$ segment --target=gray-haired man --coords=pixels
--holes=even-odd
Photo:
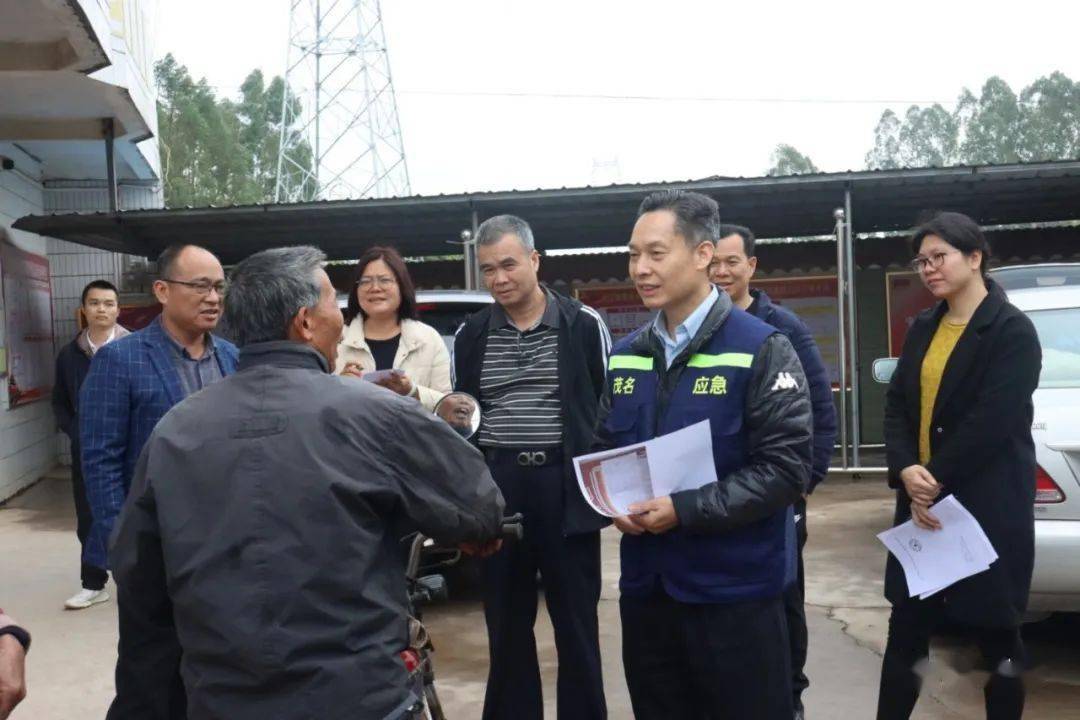
[[[239,264],[233,274],[225,320],[241,351],[239,372],[176,406],[158,425],[142,453],[111,550],[121,617],[121,634],[135,633],[140,643],[120,643],[116,700],[108,718],[227,718],[237,720],[276,718],[411,718],[415,703],[398,653],[408,645],[402,554],[393,550],[403,523],[450,544],[489,542],[499,531],[504,504],[480,453],[419,404],[369,383],[331,374],[343,320],[319,250],[301,247],[262,251]],[[186,705],[173,667],[148,661],[171,644],[178,646]]]
[[[611,341],[606,327],[594,310],[545,288],[538,281],[539,258],[529,225],[519,217],[504,215],[486,219],[477,232],[479,267],[497,303],[471,316],[457,333],[454,349],[455,387],[479,398],[483,411],[479,442],[511,512],[524,514],[524,542],[509,544],[484,563],[484,606],[489,635],[490,665],[483,720],[537,720],[543,717],[541,681],[533,631],[537,610],[537,571],[543,579],[546,604],[553,624],[558,657],[557,707],[559,720],[596,720],[606,716],[598,635],[597,606],[601,589],[599,531],[608,521],[590,509],[578,489],[571,463],[573,457],[588,452],[591,446]]]

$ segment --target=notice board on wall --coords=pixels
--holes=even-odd
[[[53,384],[54,347],[50,268],[46,257],[23,250],[0,237],[0,275],[3,287],[4,315],[3,350],[0,354],[4,358],[9,409],[49,397]]]
[[[635,287],[629,284],[589,287],[581,287],[576,291],[577,298],[584,304],[597,310],[607,325],[614,339],[621,339],[651,320],[654,313],[644,306]]]
[[[773,302],[794,312],[807,326],[815,341],[832,384],[839,386],[838,316],[837,281],[836,276],[809,276],[751,280],[751,287],[766,292]]]
[[[835,276],[809,276],[752,280],[752,287],[764,290],[776,304],[786,307],[795,313],[806,323],[817,344],[832,384],[839,382],[837,307],[837,282]],[[623,337],[651,320],[654,314],[643,305],[633,285],[623,284],[595,287],[582,287],[577,290],[578,299],[597,310],[604,319],[615,339]]]
[[[899,355],[908,330],[918,314],[935,303],[936,299],[925,286],[917,273],[908,271],[886,273],[886,297],[889,328],[889,355],[894,358]]]

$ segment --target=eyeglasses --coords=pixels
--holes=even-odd
[[[356,284],[359,288],[367,290],[375,286],[382,288],[392,287],[398,283],[393,276],[382,276],[372,277],[366,276],[360,278]]]
[[[945,257],[955,253],[951,252],[938,252],[925,257],[919,256],[913,259],[910,263],[912,270],[916,272],[924,272],[927,268],[934,269],[938,269],[943,265]]]
[[[213,282],[208,280],[188,281],[160,278],[163,282],[182,285],[193,289],[201,296],[208,296],[212,289],[220,296],[225,296],[227,289],[227,283],[224,281],[219,281]]]

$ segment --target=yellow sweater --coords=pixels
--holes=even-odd
[[[942,378],[947,362],[967,324],[955,324],[949,322],[942,318],[922,362],[920,380],[921,411],[920,416],[919,451],[920,463],[924,465],[930,460],[930,428],[934,406]]]

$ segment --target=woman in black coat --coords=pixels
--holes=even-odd
[[[911,520],[928,529],[941,527],[930,506],[948,494],[954,495],[980,523],[1000,557],[988,569],[923,600],[910,596],[901,565],[890,554],[886,570],[885,593],[893,606],[883,664],[877,718],[881,720],[908,719],[920,691],[919,668],[928,656],[930,637],[935,624],[946,614],[977,628],[978,644],[991,675],[984,692],[988,718],[1021,718],[1025,693],[1021,676],[1024,651],[1019,630],[1030,587],[1034,554],[1035,453],[1031,432],[1033,412],[1032,395],[1038,383],[1042,353],[1033,323],[1008,301],[1001,287],[985,275],[990,248],[975,221],[959,213],[942,213],[916,230],[911,241],[916,257],[912,264],[939,303],[916,318],[908,333],[886,398],[885,435],[890,486],[897,490],[895,525]]]

